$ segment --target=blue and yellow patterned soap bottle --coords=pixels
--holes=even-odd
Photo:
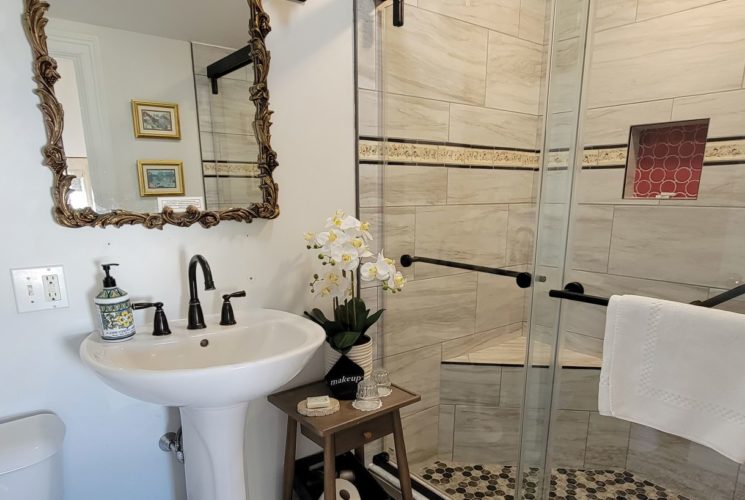
[[[136,334],[132,307],[127,292],[117,287],[115,279],[109,275],[111,266],[119,266],[113,263],[101,265],[106,275],[103,281],[104,289],[95,297],[94,302],[98,306],[101,326],[101,336],[104,341],[122,341],[130,338]]]

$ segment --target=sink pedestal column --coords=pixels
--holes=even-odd
[[[248,403],[242,403],[234,406],[219,408],[200,408],[184,407],[180,408],[183,436],[183,446],[185,461],[185,471],[188,500],[247,500],[244,467],[244,434]]]

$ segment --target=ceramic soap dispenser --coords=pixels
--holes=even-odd
[[[94,301],[98,308],[101,327],[101,336],[104,341],[122,341],[131,338],[135,333],[133,309],[127,292],[117,287],[115,279],[110,274],[110,267],[119,265],[113,263],[101,265],[106,275],[103,281],[103,290],[95,297]]]

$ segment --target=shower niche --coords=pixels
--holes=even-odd
[[[624,187],[624,199],[697,199],[703,168],[709,124],[708,119],[631,126]]]

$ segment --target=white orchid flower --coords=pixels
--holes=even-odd
[[[378,270],[374,262],[369,262],[362,265],[360,273],[360,278],[364,281],[368,282],[378,279]]]
[[[341,228],[343,221],[346,216],[343,210],[339,209],[335,213],[332,217],[327,218],[326,224],[326,228]]]
[[[396,272],[390,276],[387,282],[387,286],[389,290],[396,291],[401,291],[406,283],[406,279],[401,272]]]
[[[316,237],[315,233],[311,232],[308,232],[304,233],[304,238],[307,242],[312,243],[310,242],[315,242]]]
[[[360,258],[364,258],[374,256],[369,250],[366,243],[362,237],[356,237],[350,240],[350,244],[356,249]]]
[[[345,245],[341,246],[336,246],[332,250],[331,259],[339,265],[342,270],[349,271],[353,271],[359,266],[360,260],[356,248],[351,245]]]
[[[387,280],[391,274],[393,261],[384,257],[381,251],[377,256],[377,260],[373,263],[369,263],[372,265],[366,269],[368,275],[372,275],[373,269],[375,273],[375,279],[383,281]],[[365,273],[365,270],[362,271]]]
[[[349,237],[344,232],[334,229],[329,231],[320,233],[316,236],[316,242],[321,249],[321,252],[328,256],[334,253],[337,248],[345,245],[348,243]]]
[[[367,241],[372,241],[373,239],[372,235],[369,231],[370,227],[370,223],[368,222],[361,222],[358,228],[357,229],[360,235],[361,236]]]
[[[347,215],[342,219],[340,227],[341,230],[346,231],[352,230],[354,231],[358,230],[362,223],[356,218],[350,215]]]

